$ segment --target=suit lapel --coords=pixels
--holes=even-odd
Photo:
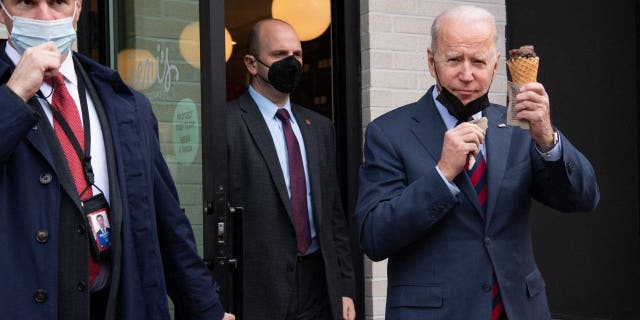
[[[425,96],[422,97],[410,111],[410,116],[414,121],[411,128],[412,131],[416,137],[424,147],[431,155],[436,164],[441,156],[444,134],[447,130],[442,120],[432,99],[432,89],[430,89]]]
[[[486,109],[485,113],[488,119],[488,127],[485,140],[488,157],[487,162],[488,195],[487,196],[487,222],[490,222],[493,216],[494,210],[499,193],[501,183],[503,179],[506,167],[507,159],[507,155],[510,148],[512,130],[513,126],[498,127],[498,125],[506,123],[505,115],[506,113],[506,108],[493,106]]]
[[[307,165],[309,179],[309,183],[311,190],[311,196],[313,212],[313,216],[316,227],[318,229],[322,220],[320,216],[322,212],[321,203],[320,175],[318,149],[318,145],[319,141],[317,131],[313,124],[309,119],[305,117],[305,111],[299,106],[292,104],[292,111],[303,137],[303,141],[306,153]]]
[[[66,192],[73,201],[74,205],[82,212],[82,209],[79,196],[69,168],[67,162],[66,158],[57,138],[54,129],[45,117],[40,123],[39,127],[43,134],[46,141],[47,146],[50,146],[51,155],[53,160],[55,170],[63,190]],[[36,101],[32,104],[30,103],[33,108],[39,108],[36,110],[41,110],[39,105],[35,106],[40,102]],[[37,143],[39,139],[33,139],[33,142]],[[35,101],[35,98],[30,100]]]
[[[43,157],[44,157],[51,167],[55,168],[52,156],[50,152],[44,135],[42,131],[37,129],[48,122],[38,99],[35,96],[27,102],[32,109],[38,112],[41,116],[40,122],[38,124],[31,132],[27,134],[26,138]],[[6,54],[5,47],[8,42],[4,41],[0,45],[0,83],[6,84],[10,77],[15,67],[12,61]]]
[[[257,105],[248,93],[241,97],[240,109],[245,112],[240,114],[248,130],[254,140],[256,145],[264,159],[282,202],[289,217],[293,224],[293,218],[289,196],[287,191],[282,169],[280,166],[277,154],[271,134]]]
[[[441,157],[444,135],[447,130],[435,104],[432,97],[433,86],[416,104],[410,111],[411,118],[415,121],[412,126],[412,131],[416,137],[432,156],[435,163],[437,163]],[[482,219],[483,214],[475,190],[468,176],[465,172],[460,172],[453,181],[474,207]]]
[[[34,97],[28,101],[29,106],[38,112],[41,116],[40,120],[37,125],[37,130],[33,130],[27,135],[27,139],[34,147],[47,161],[51,166],[55,168],[52,156],[50,152],[44,135],[47,131],[38,130],[47,127],[51,127],[44,112],[40,103],[36,97]],[[55,134],[51,129],[51,134]]]

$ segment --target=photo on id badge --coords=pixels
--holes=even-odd
[[[92,231],[98,248],[100,252],[104,251],[110,248],[111,228],[107,214],[107,209],[102,209],[91,213],[88,216]]]

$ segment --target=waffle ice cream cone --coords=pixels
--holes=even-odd
[[[511,78],[511,82],[508,83],[508,98],[509,102],[507,108],[508,117],[507,118],[507,124],[514,126],[517,126],[525,130],[530,130],[530,125],[528,121],[518,119],[517,110],[515,107],[517,95],[520,91],[521,86],[527,83],[536,82],[539,63],[539,57],[535,54],[534,47],[530,45],[526,45],[516,49],[509,50],[509,58],[506,62]]]
[[[533,46],[524,46],[517,49],[509,50],[509,58],[506,63],[510,73],[512,82],[520,84],[523,84],[537,81],[537,75],[539,63],[539,57],[536,56]]]

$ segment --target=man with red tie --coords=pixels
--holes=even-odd
[[[499,62],[495,19],[487,10],[471,6],[460,6],[446,10],[435,19],[431,28],[432,43],[428,51],[428,69],[437,82],[420,100],[387,113],[369,124],[366,131],[365,160],[360,172],[360,190],[356,212],[362,248],[370,258],[377,261],[388,258],[388,281],[386,319],[454,319],[477,320],[516,319],[550,319],[544,281],[535,263],[531,241],[530,208],[532,198],[560,211],[590,211],[598,204],[599,193],[593,169],[587,159],[550,123],[549,98],[541,83],[526,83],[516,98],[517,118],[529,122],[531,129],[527,131],[506,124],[506,108],[489,103],[488,92]],[[477,124],[486,120],[486,127]]]
[[[117,73],[70,50],[75,38],[75,31],[82,7],[82,0],[32,1],[3,0],[1,4],[0,23],[5,24],[10,38],[0,46],[0,228],[0,297],[3,319],[168,319],[170,315],[166,296],[170,296],[177,311],[189,319],[222,319],[224,314],[217,297],[215,285],[197,251],[190,223],[180,208],[174,184],[161,154],[157,136],[157,124],[148,100],[124,84]],[[108,237],[96,237],[95,217],[110,227]]]

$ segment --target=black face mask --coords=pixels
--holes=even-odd
[[[289,93],[293,92],[299,83],[301,78],[301,72],[302,64],[293,56],[289,56],[285,58],[275,62],[269,67],[257,58],[254,59],[269,69],[268,76],[268,81],[265,79],[258,73],[259,77],[266,82],[271,84],[275,89],[283,93]]]
[[[466,105],[463,104],[461,100],[440,84],[438,74],[434,63],[434,68],[436,75],[438,85],[439,93],[436,99],[445,106],[449,113],[459,121],[466,122],[473,115],[483,110],[490,105],[488,97],[489,90],[480,97],[470,102]]]
[[[468,121],[469,118],[475,114],[483,110],[490,105],[488,97],[488,92],[476,99],[465,105],[456,96],[451,93],[444,87],[440,85],[439,95],[435,98],[443,104],[451,115],[460,121]]]

